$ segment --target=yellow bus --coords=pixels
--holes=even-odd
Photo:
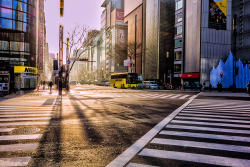
[[[111,74],[111,81],[110,85],[115,88],[137,88],[138,86],[138,77],[137,73],[113,73],[115,74]]]

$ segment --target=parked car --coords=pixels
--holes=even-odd
[[[143,88],[150,89],[159,89],[158,85],[153,81],[143,81]]]
[[[105,86],[110,86],[110,82],[105,82]]]

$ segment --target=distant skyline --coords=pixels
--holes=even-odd
[[[58,53],[59,47],[59,24],[65,25],[64,26],[64,42],[67,37],[67,31],[74,28],[76,24],[81,25],[85,25],[89,26],[90,29],[95,29],[100,30],[101,13],[105,9],[101,7],[101,5],[104,1],[105,0],[64,0],[64,17],[60,19],[59,12],[59,8],[60,0],[46,0],[45,3],[45,7],[46,29],[46,41],[49,45],[49,52],[52,53]],[[65,62],[65,49],[66,47],[64,45],[64,64]]]

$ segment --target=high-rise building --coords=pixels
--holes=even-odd
[[[158,0],[146,0],[145,5],[145,11],[146,13],[144,19],[145,32],[144,49],[145,54],[143,60],[143,78],[147,80],[147,79],[152,80],[157,80],[163,83],[172,83],[173,66],[174,54],[174,10],[175,0],[164,0],[166,1]]]
[[[0,61],[3,61],[9,64],[10,81],[15,81],[15,88],[32,88],[37,86],[34,84],[37,72],[36,67],[37,49],[36,45],[37,33],[37,0],[28,1],[6,0],[1,0],[0,3]],[[27,85],[27,80],[32,80],[31,84]]]

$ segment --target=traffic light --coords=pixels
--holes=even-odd
[[[63,17],[64,13],[64,0],[60,0],[60,17]]]
[[[56,71],[58,70],[58,60],[53,60],[53,70]]]

